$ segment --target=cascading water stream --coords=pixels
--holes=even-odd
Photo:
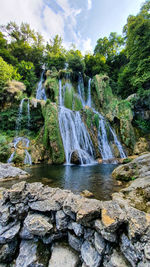
[[[78,84],[78,92],[83,108],[85,105],[85,100],[84,87],[83,78],[81,74],[82,73],[79,73]]]
[[[16,136],[18,136],[18,134],[21,129],[21,122],[22,116],[23,106],[25,99],[25,98],[21,100],[19,107],[18,116],[16,122]]]
[[[29,153],[27,149],[28,149],[30,142],[31,141],[27,138],[23,137],[18,137],[19,132],[21,129],[21,123],[22,119],[23,107],[24,101],[27,99],[22,99],[20,103],[19,108],[18,117],[16,123],[16,136],[13,141],[14,149],[14,150],[7,162],[10,163],[11,163],[14,157],[17,147],[18,143],[21,142],[22,142],[22,146],[24,147],[25,155],[24,164],[26,164],[31,165],[32,163],[31,155]],[[29,131],[30,123],[30,102],[28,98],[27,107],[27,119],[28,117],[27,125]]]
[[[111,148],[108,141],[106,127],[106,123],[104,119],[100,114],[99,116],[99,125],[98,138],[98,142],[99,150],[101,154],[102,158],[103,159],[105,160],[114,158],[114,156],[111,150]]]
[[[36,99],[41,100],[45,100],[46,102],[47,99],[45,91],[45,88],[43,88],[43,81],[44,69],[43,72],[42,72],[40,80],[37,86],[36,97]]]
[[[126,158],[126,155],[121,144],[118,139],[116,134],[114,130],[113,130],[108,122],[106,124],[106,121],[104,117],[91,106],[91,79],[89,79],[88,88],[88,97],[87,104],[93,111],[93,112],[99,116],[99,122],[98,139],[98,143],[100,154],[101,152],[102,159],[106,160],[115,158],[111,147],[108,140],[107,132],[108,130],[111,134],[113,138],[114,143],[117,147],[121,158]]]
[[[79,160],[80,164],[82,165],[91,164],[95,163],[94,158],[94,150],[92,142],[89,134],[84,124],[81,119],[80,113],[78,112],[73,112],[72,110],[68,109],[63,106],[62,89],[61,79],[59,82],[59,112],[59,125],[64,147],[66,159],[66,163],[67,165],[71,164],[71,160],[72,156],[73,153],[77,153]]]
[[[86,105],[90,107],[91,107],[91,77],[88,82],[88,97]]]

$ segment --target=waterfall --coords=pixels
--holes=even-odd
[[[31,165],[32,165],[32,161],[31,156],[28,151],[29,150],[25,149],[25,155],[24,164]],[[25,138],[26,145],[25,143],[27,149],[28,147],[29,149],[30,140],[27,138]]]
[[[81,74],[82,73],[79,73],[78,84],[78,92],[83,108],[85,105],[85,101],[84,86],[83,78]]]
[[[86,105],[90,107],[91,107],[91,78],[89,78],[88,85],[88,97]]]
[[[109,128],[112,134],[114,139],[114,143],[115,143],[119,151],[121,159],[122,158],[126,158],[126,155],[119,140],[118,139],[116,134],[114,130],[109,126]]]
[[[106,124],[106,121],[104,117],[93,108],[92,109],[91,103],[91,79],[89,79],[88,86],[88,94],[87,105],[91,108],[96,115],[97,113],[99,117],[99,121],[98,138],[98,145],[100,153],[101,153],[102,159],[106,160],[111,159],[115,157],[113,153],[112,149],[109,143],[107,130],[110,133],[113,138],[113,141],[114,143],[117,147],[121,158],[126,158],[126,156],[122,146],[118,139],[116,134],[114,130],[113,130],[108,122]]]
[[[19,107],[18,116],[16,122],[16,137],[21,129],[21,122],[22,116],[23,106],[25,99],[25,98],[21,100]]]
[[[73,112],[72,110],[68,109],[63,106],[62,92],[62,88],[61,79],[59,82],[59,106],[60,104],[59,111],[59,125],[62,138],[63,142],[66,159],[66,163],[67,165],[71,164],[71,158],[73,153],[77,153],[79,160],[80,164],[82,165],[95,163],[94,158],[94,150],[92,142],[89,134],[82,120],[79,112]]]
[[[114,156],[112,152],[108,141],[106,127],[106,123],[104,119],[100,114],[99,117],[99,125],[98,138],[98,142],[99,150],[101,154],[102,158],[103,159],[105,160],[114,158]]]
[[[24,164],[27,164],[31,165],[32,163],[31,155],[29,153],[27,149],[28,149],[30,142],[31,141],[27,138],[23,137],[18,137],[19,132],[21,129],[21,123],[22,119],[23,107],[24,101],[27,99],[22,99],[20,103],[19,108],[18,117],[16,121],[16,136],[13,141],[14,148],[14,152],[11,155],[7,162],[10,163],[11,163],[14,157],[17,147],[17,146],[19,142],[22,142],[23,147],[25,147],[24,152],[25,150],[25,155]],[[28,98],[27,107],[27,119],[28,117],[27,126],[27,127],[29,131],[30,123],[30,102]]]
[[[28,124],[28,131],[30,127],[30,122],[31,118],[30,113],[30,102],[28,98],[27,110]]]
[[[94,150],[92,141],[88,132],[81,118],[79,111],[73,111],[64,107],[64,100],[65,90],[68,85],[67,81],[64,87],[59,79],[59,125],[63,143],[65,152],[66,160],[66,164],[71,164],[73,153],[77,153],[79,160],[81,164],[88,164],[95,163],[94,158]],[[91,77],[88,82],[88,94],[86,103],[99,118],[98,139],[98,145],[99,151],[101,155],[103,160],[114,159],[115,158],[111,144],[114,143],[118,149],[121,158],[125,158],[126,156],[121,144],[118,139],[116,134],[104,117],[93,108],[91,102]],[[81,74],[79,74],[78,85],[78,94],[82,103],[83,107],[85,106],[85,101],[84,86],[83,79]],[[111,142],[109,141],[108,136],[112,137],[111,138]]]
[[[46,102],[47,99],[45,91],[45,88],[43,88],[43,80],[44,70],[41,75],[41,77],[39,82],[37,86],[36,97],[36,99],[41,100],[45,100]]]

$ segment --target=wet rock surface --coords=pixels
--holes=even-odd
[[[0,266],[26,267],[32,266],[41,267],[70,266],[74,267],[78,266],[95,267],[122,267],[131,266],[136,267],[150,266],[150,215],[147,209],[143,210],[135,207],[138,202],[137,191],[142,190],[144,196],[148,201],[149,195],[150,180],[148,176],[145,178],[139,178],[131,183],[129,187],[124,189],[119,193],[113,194],[113,200],[104,202],[93,199],[88,199],[82,196],[74,194],[67,190],[63,190],[56,188],[51,188],[40,183],[34,183],[30,184],[23,182],[16,184],[9,189],[0,189],[1,194],[0,201]],[[61,242],[62,240],[68,243],[66,248]],[[139,201],[143,201],[142,197]]]

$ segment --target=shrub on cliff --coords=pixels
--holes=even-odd
[[[0,93],[3,90],[7,82],[8,81],[13,79],[18,80],[20,80],[21,76],[17,73],[17,71],[13,66],[8,64],[4,61],[2,57],[0,57]]]

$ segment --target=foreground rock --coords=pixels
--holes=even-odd
[[[130,266],[135,267],[150,266],[150,213],[148,213],[148,205],[145,210],[137,207],[133,201],[142,189],[147,198],[147,202],[150,202],[150,177],[142,178],[136,180],[127,188],[113,195],[113,200],[104,202],[93,199],[89,199],[79,195],[76,195],[69,191],[56,188],[51,188],[40,183],[36,183],[30,184],[23,182],[16,184],[10,189],[0,189],[1,194],[0,203],[0,265],[18,267],[27,267],[31,266],[46,267],[68,266],[69,267],[83,266],[90,267],[125,267]],[[62,246],[62,240],[68,243],[67,247]]]
[[[21,168],[14,167],[10,164],[9,163],[3,164],[5,163],[0,163],[0,181],[2,181],[4,179],[20,178],[25,178],[31,176],[28,173],[20,169]]]
[[[77,255],[70,249],[67,247],[62,246],[57,244],[57,245],[54,246],[52,250],[52,255],[50,260],[49,263],[48,267],[59,267],[63,266],[66,267],[76,267],[79,261],[79,259]]]
[[[138,177],[143,177],[150,176],[150,153],[146,153],[146,154],[140,156],[135,159],[131,162],[120,166],[115,169],[112,173],[112,176],[117,179],[120,180],[128,181],[136,179]]]

